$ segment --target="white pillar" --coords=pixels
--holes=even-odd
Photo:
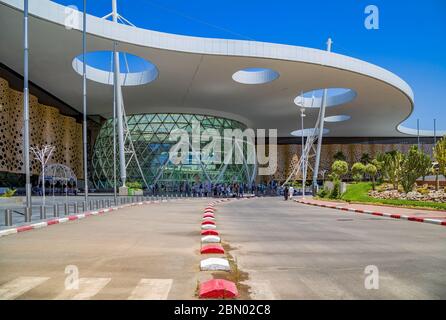
[[[122,98],[122,94],[120,78],[120,68],[119,53],[116,49],[116,41],[114,44],[114,84],[116,104],[116,108],[118,139],[119,150],[120,168],[120,174],[122,186],[125,186],[126,180],[126,165],[124,145],[124,132],[123,119]],[[112,16],[113,18],[113,22],[118,23],[117,0],[112,0],[112,7],[113,11]]]
[[[24,114],[23,112],[24,122],[24,127],[23,134],[24,144],[23,149],[24,161],[26,180],[25,184],[26,190],[26,207],[29,208],[32,206],[31,199],[31,193],[30,170],[30,155],[29,157],[30,149],[29,124],[29,100],[28,77],[28,54],[29,50],[28,43],[28,0],[24,0],[24,18],[23,22],[24,28],[23,33],[24,55],[24,86],[23,93],[24,95],[23,100]]]
[[[302,171],[302,198],[305,199],[305,193],[306,175],[305,168],[306,170],[305,163],[305,144],[304,125],[305,110],[304,105],[304,97],[302,92],[302,101],[301,116],[301,120],[302,140],[301,163]]]
[[[114,89],[113,102],[113,181],[114,197],[115,203],[116,205],[117,195],[117,181],[116,172],[117,166],[116,155],[117,157],[116,148],[116,100],[115,95],[116,97],[115,90]]]
[[[45,193],[45,163],[43,160],[42,165],[42,185],[43,197],[43,201],[42,202],[44,207],[45,205],[45,199],[46,201]],[[45,159],[44,157],[43,159]]]
[[[85,203],[88,203],[88,170],[87,137],[87,92],[86,69],[86,11],[86,0],[84,0],[83,5],[84,5],[83,16],[83,37],[82,41],[83,51],[83,155],[84,177],[84,199]]]
[[[322,99],[320,115],[320,120],[318,136],[318,140],[316,156],[315,164],[313,174],[313,194],[317,189],[317,181],[320,162],[320,158],[322,143],[324,127],[324,122],[326,105],[328,90],[324,88]],[[332,43],[333,43],[331,38],[329,38],[327,42],[327,52],[331,52]]]

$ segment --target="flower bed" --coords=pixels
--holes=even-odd
[[[412,200],[433,202],[446,203],[446,194],[445,190],[438,190],[438,191],[426,189],[422,189],[422,192],[417,191],[413,191],[406,194],[397,190],[369,191],[369,196],[377,199],[389,199],[408,200]]]

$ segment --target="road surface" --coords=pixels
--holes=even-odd
[[[304,205],[278,198],[262,198],[251,200],[230,202],[217,205],[216,222],[223,242],[242,273],[241,283],[248,286],[250,298],[257,299],[446,299],[446,228],[442,226],[404,221]],[[195,199],[126,208],[106,214],[0,238],[0,299],[196,299],[197,282],[213,277],[211,273],[199,272],[200,255],[200,224],[204,206],[210,201],[205,199]]]

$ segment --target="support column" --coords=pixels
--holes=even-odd
[[[116,96],[115,91],[114,89],[113,102],[113,180],[114,198],[115,204],[116,206],[117,196],[117,174],[116,176],[117,170],[117,163],[116,158],[117,154],[116,149]]]
[[[89,202],[88,201],[88,160],[87,155],[88,157],[87,150],[87,92],[86,69],[86,0],[84,0],[83,22],[83,41],[82,39],[83,45],[83,155],[84,177],[84,193],[85,203]]]
[[[30,169],[30,148],[29,121],[29,99],[28,76],[28,56],[29,52],[28,41],[28,0],[24,0],[24,29],[23,33],[24,55],[24,95],[23,100],[24,114],[23,112],[24,120],[24,130],[23,134],[24,144],[24,151],[23,149],[25,171],[26,179],[26,207],[29,211],[32,205],[31,194]]]
[[[306,167],[305,163],[306,159],[305,152],[305,140],[304,127],[305,107],[304,96],[302,92],[302,98],[301,119],[301,128],[302,132],[301,136],[302,142],[301,140],[302,145],[301,149],[301,157],[302,177],[302,198],[305,199],[305,195],[306,175]]]
[[[317,183],[319,167],[320,163],[320,157],[323,139],[324,123],[326,104],[327,97],[328,91],[327,89],[324,89],[322,98],[322,102],[320,114],[320,120],[318,136],[318,142],[316,156],[315,164],[313,174],[313,195],[316,192],[318,187]],[[331,38],[329,38],[327,42],[327,52],[331,52],[332,43],[333,43]]]
[[[118,139],[119,151],[120,167],[121,187],[125,188],[126,180],[126,165],[124,143],[124,133],[123,116],[122,99],[122,95],[120,75],[120,68],[119,53],[116,49],[116,43],[115,41],[113,50],[114,58],[114,84],[116,104],[116,108]],[[113,11],[112,15],[113,19],[113,22],[118,23],[117,0],[112,0],[112,5]]]

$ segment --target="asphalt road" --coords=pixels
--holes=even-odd
[[[0,299],[171,299],[194,299],[200,274],[199,270],[200,254],[200,225],[203,208],[210,201],[201,199],[138,206],[122,209],[115,212],[0,238]],[[79,280],[77,289],[74,281],[76,273]]]
[[[219,220],[222,237],[235,249],[230,252],[237,259],[239,268],[249,273],[249,279],[244,282],[251,287],[251,297],[255,299],[446,299],[446,228],[441,226],[371,216],[303,205],[277,198],[265,198],[256,200],[228,203],[219,212]],[[369,265],[377,267],[379,289],[366,289],[365,280],[370,284],[371,279],[364,269]]]
[[[446,228],[430,224],[410,222],[302,205],[279,198],[264,198],[244,201],[234,201],[217,205],[216,220],[223,242],[239,268],[243,287],[254,299],[446,299]],[[0,238],[0,299],[196,299],[197,282],[213,277],[211,273],[199,271],[200,255],[200,225],[203,209],[209,200],[199,199],[126,208],[112,213]],[[373,283],[380,289],[365,289],[366,266],[376,266],[379,272]],[[77,290],[73,281],[77,273],[79,280]]]

